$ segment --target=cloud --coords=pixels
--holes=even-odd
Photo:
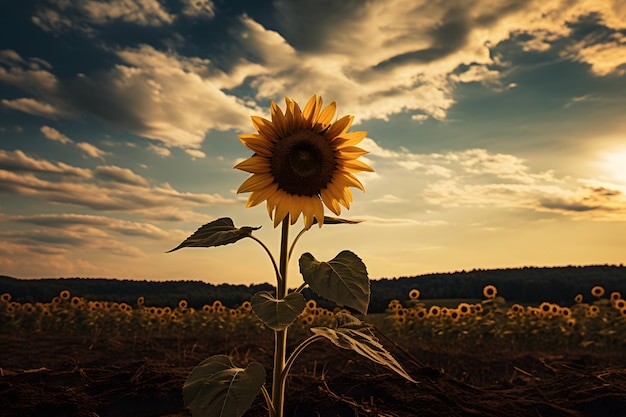
[[[187,154],[191,156],[192,160],[201,159],[206,157],[206,154],[203,152],[199,150],[195,149],[186,149],[185,151]]]
[[[619,76],[626,74],[626,36],[620,33],[614,33],[605,42],[596,43],[592,40],[585,40],[576,44],[564,53],[563,56],[568,56],[576,60],[589,64],[592,73],[598,76],[605,76],[612,74]]]
[[[141,136],[158,141],[167,146],[194,149],[198,148],[209,130],[240,130],[249,124],[249,116],[255,109],[247,106],[242,100],[222,92],[226,75],[212,66],[210,61],[193,58],[185,58],[173,53],[160,52],[150,46],[144,45],[136,49],[123,49],[115,53],[124,62],[98,78],[79,77],[67,85],[73,106]]]
[[[75,2],[69,2],[61,0],[51,0],[52,7],[40,8],[32,19],[33,23],[45,31],[54,32],[73,29],[78,29],[88,33],[92,31],[89,25],[102,25],[118,21],[144,26],[160,26],[172,23],[175,17],[165,10],[158,0],[140,0],[136,1],[120,0],[108,0],[104,1],[90,0]]]
[[[386,194],[381,197],[373,200],[374,203],[387,203],[394,204],[403,202],[407,201],[404,199],[399,197],[392,194]]]
[[[363,148],[370,151],[369,155],[375,162],[387,164],[385,170],[394,168],[411,172],[413,180],[410,188],[404,187],[390,195],[388,189],[383,190],[384,194],[372,201],[377,202],[391,202],[403,200],[426,208],[433,207],[454,208],[459,207],[516,209],[541,213],[556,213],[575,218],[585,218],[593,220],[613,220],[626,221],[626,188],[615,184],[558,176],[553,171],[533,172],[523,159],[511,154],[493,153],[483,149],[472,149],[442,153],[416,154],[404,149],[397,151],[385,149],[367,137],[362,143]],[[402,191],[411,193],[402,196]],[[401,172],[396,175],[406,175]]]
[[[147,149],[153,152],[162,157],[167,157],[171,155],[171,151],[167,148],[161,146],[157,146],[153,144],[149,144]]]
[[[5,58],[10,55],[12,60],[6,59],[0,62],[5,65],[0,67],[0,81],[19,88],[24,91],[37,95],[46,95],[56,90],[58,81],[55,75],[49,71],[53,68],[49,63],[39,58],[24,59],[14,51],[8,50],[3,51]]]
[[[66,213],[62,214],[41,214],[28,216],[20,215],[14,216],[4,215],[0,215],[3,220],[12,222],[29,224],[39,226],[43,226],[49,228],[67,230],[82,230],[85,234],[92,233],[94,227],[101,231],[104,229],[124,235],[141,237],[160,240],[168,237],[168,233],[158,227],[148,223],[143,223],[103,216]]]
[[[501,84],[500,77],[501,73],[499,71],[490,69],[484,65],[472,65],[466,71],[456,74],[452,74],[449,78],[455,81],[466,83],[478,82],[487,86],[492,86],[499,87]]]
[[[211,18],[215,17],[215,5],[213,1],[209,0],[181,0],[184,5],[183,14],[188,16],[195,17]]]
[[[44,135],[47,138],[54,141],[57,141],[63,144],[71,144],[75,143],[68,137],[57,130],[51,127],[47,126],[43,126],[39,129]]]
[[[86,142],[81,142],[76,144],[76,148],[77,147],[91,157],[99,159],[104,159],[104,156],[112,154],[109,152],[104,151],[93,145]]]
[[[37,198],[48,202],[105,211],[131,212],[140,213],[172,209],[185,211],[198,206],[226,205],[234,204],[237,200],[225,198],[218,194],[201,194],[177,191],[167,183],[152,184],[140,176],[127,169],[114,166],[100,166],[93,171],[60,163],[54,163],[29,157],[21,151],[9,152],[0,150],[0,192]],[[36,177],[37,173],[50,173],[61,174],[56,181]]]
[[[428,120],[429,116],[424,114],[416,114],[411,116],[411,119],[417,121],[421,124],[427,120]]]
[[[71,258],[97,251],[101,252],[100,259],[107,258],[111,255],[140,257],[145,255],[141,249],[120,241],[114,236],[104,232],[97,228],[87,227],[75,227],[67,229],[37,228],[30,229],[26,234],[23,230],[15,231],[7,230],[0,231],[0,236],[5,241],[3,246],[8,248],[12,252],[20,255],[22,260],[27,257],[34,263],[37,259],[40,265],[45,265],[49,271],[63,257],[65,262],[77,263],[77,259]],[[6,257],[0,257],[0,264],[8,263]],[[18,268],[15,264],[13,270]],[[25,269],[21,265],[20,270]]]
[[[356,2],[326,2],[323,8],[314,0],[274,1],[276,15],[271,28],[244,14],[224,32],[223,45],[233,51],[218,62],[200,56],[185,56],[170,47],[166,50],[135,42],[135,47],[104,47],[117,61],[112,67],[70,78],[58,79],[47,62],[37,58],[24,58],[11,49],[0,52],[0,80],[31,94],[32,98],[3,101],[3,106],[43,115],[93,115],[117,127],[158,142],[162,146],[198,150],[208,131],[250,130],[249,114],[267,114],[267,98],[279,100],[286,94],[302,103],[314,92],[339,103],[339,114],[356,114],[356,122],[369,119],[389,120],[390,115],[402,113],[419,114],[413,119],[420,123],[428,116],[442,121],[455,103],[455,89],[458,83],[479,82],[498,91],[515,86],[513,82],[504,87],[501,80],[508,70],[506,59],[493,51],[507,41],[528,52],[549,51],[566,59],[588,63],[591,72],[599,76],[623,74],[626,13],[618,0],[595,2],[579,0],[564,4],[558,0],[447,2],[399,0],[391,7],[384,1]],[[55,0],[47,7],[39,8],[35,19],[48,31],[75,28],[82,30],[107,30],[107,23],[118,22],[147,26],[173,25],[178,17],[165,4],[154,0],[131,2],[124,0],[71,2]],[[182,14],[217,18],[219,12],[211,1],[185,1],[181,6]],[[601,37],[588,37],[580,27],[591,21],[607,33]]]
[[[82,142],[76,143],[71,139],[57,130],[51,127],[47,126],[43,126],[39,129],[44,135],[48,139],[59,142],[66,145],[71,144],[75,146],[82,151],[91,157],[99,159],[104,159],[104,156],[112,154],[102,150],[97,147],[96,146],[86,142]]]
[[[64,113],[52,105],[32,98],[21,98],[13,100],[3,99],[1,101],[3,106],[10,109],[19,111],[37,116],[41,116],[49,118],[54,118],[63,115]]]
[[[623,220],[626,215],[626,188],[607,183],[600,183],[596,181],[590,181],[580,180],[580,187],[568,192],[563,192],[553,195],[547,195],[540,199],[540,207],[547,210],[577,217],[596,216],[613,220]]]
[[[58,174],[72,178],[74,177],[87,179],[92,177],[91,170],[71,166],[61,162],[54,163],[46,160],[30,157],[20,150],[10,151],[0,150],[0,169],[9,171],[33,173],[45,173]]]
[[[106,181],[110,181],[122,184],[142,186],[148,186],[148,181],[140,175],[136,174],[131,170],[126,168],[122,168],[117,166],[98,166],[95,170],[95,176]]]

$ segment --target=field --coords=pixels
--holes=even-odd
[[[566,307],[544,302],[533,306],[508,303],[486,289],[484,300],[420,300],[419,292],[411,291],[405,300],[393,300],[385,313],[368,317],[375,335],[418,383],[410,383],[383,366],[371,362],[352,351],[340,349],[325,341],[311,345],[295,363],[288,383],[287,416],[626,416],[626,304],[619,293],[606,294],[597,286],[592,303],[574,302]],[[272,333],[261,325],[246,303],[232,310],[217,302],[194,310],[182,299],[177,307],[146,306],[140,297],[135,304],[89,301],[64,291],[48,303],[17,303],[6,293],[0,299],[0,416],[187,416],[180,391],[192,368],[209,355],[228,354],[239,367],[254,360],[269,365],[273,352]],[[290,332],[291,349],[307,335],[309,326],[332,324],[333,313],[310,302]],[[247,416],[266,416],[265,405],[260,394]]]

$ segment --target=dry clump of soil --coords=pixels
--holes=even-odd
[[[385,367],[373,363],[350,351],[343,351],[326,342],[311,345],[295,363],[288,382],[286,416],[317,417],[356,416],[402,417],[407,416],[439,416],[524,417],[529,416],[626,417],[626,356],[620,352],[602,352],[586,351],[555,353],[486,347],[452,347],[437,350],[404,341],[399,346],[390,341],[383,341],[418,384],[408,382]],[[183,405],[181,389],[185,379],[194,366],[210,355],[228,353],[238,366],[255,360],[270,365],[272,356],[271,336],[262,340],[241,340],[223,335],[204,337],[121,337],[94,342],[90,337],[71,336],[55,333],[39,333],[28,335],[0,335],[0,416],[37,416],[116,417],[189,416]],[[246,416],[253,417],[268,415],[260,394]]]

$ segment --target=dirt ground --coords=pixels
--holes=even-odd
[[[626,354],[596,352],[592,349],[566,353],[519,352],[514,349],[454,346],[437,350],[405,342],[395,345],[390,340],[380,340],[416,380],[417,384],[407,382],[383,366],[374,364],[352,352],[340,350],[326,341],[312,345],[294,364],[288,381],[287,416],[320,417],[349,416],[479,416],[483,417],[572,416],[626,417]],[[28,335],[0,335],[0,416],[150,417],[155,416],[183,417],[191,415],[183,407],[181,388],[186,377],[196,364],[212,354],[229,354],[239,367],[251,361],[271,364],[271,335],[267,342],[256,340],[236,340],[222,334],[200,339],[192,337],[127,337],[102,340],[92,337],[44,333]],[[255,417],[268,415],[260,394],[246,416]]]

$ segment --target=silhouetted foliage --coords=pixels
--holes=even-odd
[[[369,313],[383,312],[392,299],[407,300],[410,289],[417,288],[421,293],[420,299],[438,299],[447,298],[478,299],[483,298],[482,292],[484,285],[496,285],[499,294],[508,301],[529,303],[546,301],[567,305],[572,304],[575,296],[580,292],[587,301],[594,299],[589,292],[593,286],[600,285],[605,288],[607,295],[614,291],[619,291],[626,296],[626,266],[598,265],[597,266],[529,267],[513,269],[477,270],[422,275],[409,277],[375,279],[371,281],[371,299]],[[227,307],[236,307],[260,290],[275,291],[271,284],[240,285],[222,284],[217,285],[198,281],[148,281],[90,278],[24,279],[0,276],[0,293],[10,292],[14,300],[22,302],[48,302],[63,290],[69,290],[72,296],[81,296],[90,300],[117,301],[134,305],[139,296],[144,296],[146,305],[175,307],[181,299],[187,300],[189,306],[199,308],[218,299]],[[307,288],[302,294],[308,299],[316,299],[321,307],[332,308],[333,304],[316,296]]]

